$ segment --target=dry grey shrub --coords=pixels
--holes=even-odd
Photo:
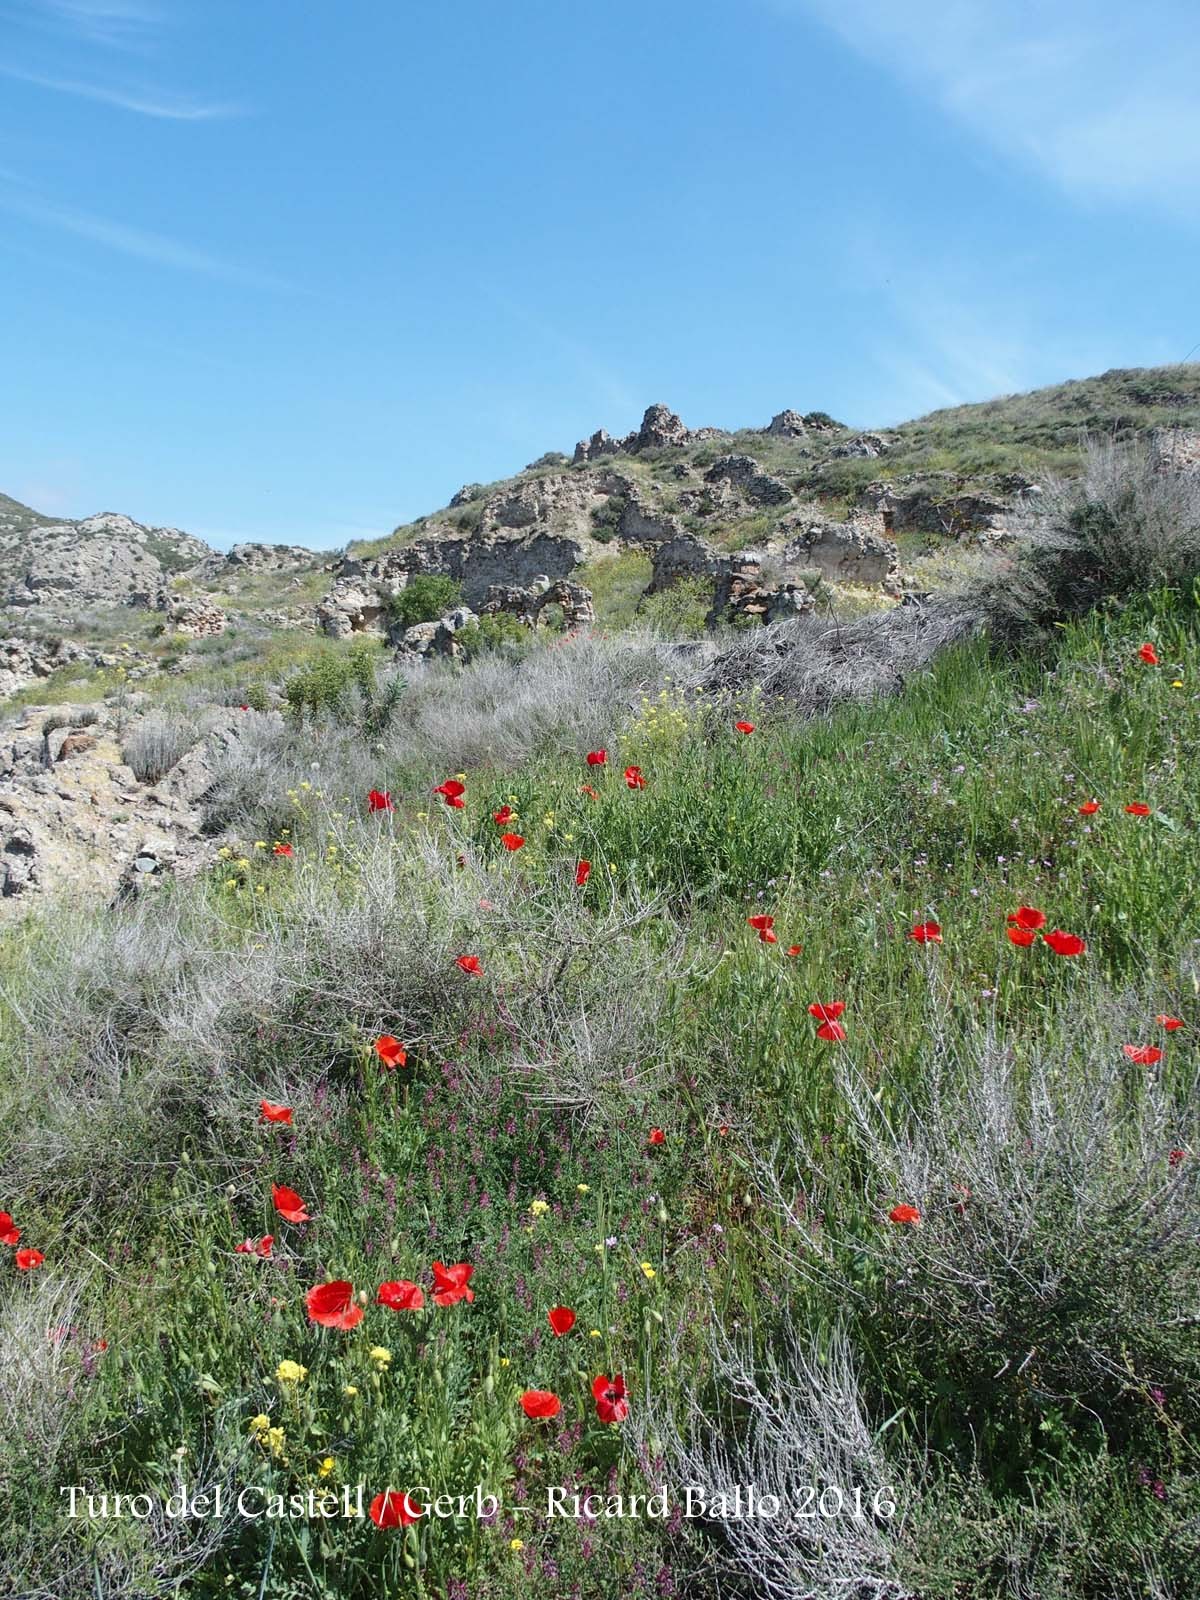
[[[500,1028],[499,1070],[519,1073],[530,1094],[586,1110],[636,1091],[639,1069],[667,1070],[655,1042],[657,1023],[682,964],[680,932],[655,902],[632,904],[613,895],[596,912],[582,907],[570,873],[539,883],[464,853],[462,868],[441,838],[418,833],[397,851],[388,826],[353,830],[327,812],[314,821],[317,845],[304,862],[288,863],[289,893],[265,902],[259,924],[247,932],[228,897],[197,882],[150,896],[115,914],[50,912],[5,968],[2,998],[11,1024],[0,1072],[0,1128],[6,1129],[0,1166],[7,1192],[118,1196],[155,1164],[172,1165],[189,1138],[219,1161],[233,1161],[245,1135],[247,1105],[265,1093],[300,1103],[322,1078],[380,1032],[396,1033],[417,1053],[491,1062],[490,1031]],[[457,955],[480,955],[482,979],[458,972]],[[338,845],[326,860],[322,843]]]
[[[80,1282],[47,1269],[11,1286],[0,1302],[0,1335],[7,1358],[0,1365],[0,1429],[7,1445],[0,1471],[0,1483],[4,1482],[17,1460],[23,1472],[51,1476],[69,1425],[70,1404],[68,1343],[65,1337],[75,1318],[82,1290]]]
[[[330,718],[263,732],[260,741],[242,740],[218,761],[209,812],[212,824],[252,829],[275,807],[281,819],[287,790],[304,780],[337,795],[361,795],[379,785],[382,773],[406,767],[442,772],[481,767],[514,768],[535,752],[579,754],[612,738],[641,693],[659,689],[668,679],[687,686],[699,673],[699,661],[642,632],[615,639],[583,634],[536,648],[516,663],[486,655],[462,670],[444,662],[399,669],[407,684],[389,728],[373,739]]]
[[[1113,1407],[1143,1403],[1149,1385],[1170,1385],[1192,1407],[1200,1372],[1200,1166],[1194,1154],[1171,1162],[1171,1152],[1200,1149],[1200,1104],[1195,1077],[1171,1086],[1155,1071],[1130,1065],[1120,1048],[1119,1004],[1097,998],[1078,1018],[1078,1038],[1018,1054],[994,1035],[971,1041],[933,1033],[920,1101],[886,1112],[867,1082],[843,1064],[837,1084],[869,1177],[868,1205],[883,1226],[852,1241],[855,1256],[879,1263],[878,1274],[849,1273],[836,1219],[819,1227],[813,1220],[827,1199],[836,1217],[836,1182],[820,1176],[798,1197],[794,1174],[812,1162],[807,1151],[763,1161],[760,1171],[777,1213],[790,1225],[789,1265],[849,1305],[883,1295],[883,1313],[904,1323],[913,1342],[924,1337],[971,1385],[1024,1377],[1047,1403],[1062,1399],[1096,1410],[1102,1423]],[[917,1206],[922,1219],[915,1229],[887,1227],[886,1212],[898,1201]]]
[[[995,637],[1012,643],[1066,618],[1083,614],[1109,597],[1128,598],[1171,586],[1188,593],[1200,573],[1200,472],[1174,466],[1170,458],[1152,445],[1089,441],[1086,448],[1084,473],[1077,479],[1050,482],[1039,501],[1030,504],[1017,528],[1018,542],[1012,559],[973,589],[972,599],[982,610]]]
[[[842,623],[832,616],[812,616],[747,632],[727,647],[701,678],[704,689],[734,693],[756,684],[767,696],[782,696],[801,717],[822,716],[843,702],[863,701],[900,692],[907,678],[927,665],[938,653],[976,630],[979,620],[978,608],[968,601],[946,601],[920,606],[899,606]]]
[[[677,1400],[651,1390],[635,1417],[640,1451],[655,1483],[661,1469],[679,1497],[686,1485],[699,1485],[709,1506],[721,1495],[731,1504],[738,1493],[745,1507],[747,1485],[779,1502],[779,1515],[682,1526],[708,1561],[715,1559],[730,1591],[771,1600],[899,1600],[908,1592],[897,1569],[906,1509],[915,1490],[887,1460],[861,1400],[852,1350],[844,1333],[835,1330],[819,1347],[790,1322],[766,1352],[757,1352],[749,1335],[731,1337],[721,1326],[714,1307],[708,1327],[705,1384],[687,1384]]]
[[[121,757],[141,783],[158,783],[198,741],[199,733],[194,724],[182,716],[152,712],[136,721],[123,742]]]

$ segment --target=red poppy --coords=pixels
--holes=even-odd
[[[1159,658],[1153,644],[1148,642],[1142,644],[1138,651],[1138,655],[1141,661],[1149,665],[1159,665]]]
[[[380,1284],[377,1293],[377,1304],[397,1311],[406,1310],[413,1311],[423,1309],[425,1304],[424,1292],[419,1285],[409,1280],[395,1280]]]
[[[1090,816],[1095,814],[1100,808],[1100,802],[1093,799],[1081,805],[1078,809],[1078,814],[1084,816]]]
[[[281,857],[291,857],[295,854],[291,843],[281,842],[274,845],[273,850],[273,855]]]
[[[1006,930],[1007,937],[1012,944],[1018,947],[1027,948],[1033,944],[1037,936],[1033,930],[1024,928],[1011,924]]]
[[[237,708],[241,711],[247,711],[250,709],[248,704],[243,703]]]
[[[456,965],[465,973],[478,976],[482,975],[482,965],[479,957],[475,955],[461,955],[456,958]]]
[[[512,807],[506,804],[493,814],[493,821],[496,825],[501,826],[505,824],[513,817],[514,813]]]
[[[14,1259],[17,1269],[21,1271],[29,1271],[41,1266],[45,1259],[43,1252],[33,1248],[21,1248],[16,1250]]]
[[[587,784],[580,785],[580,793],[594,800],[599,798],[598,793],[591,785]]]
[[[1173,1148],[1168,1155],[1168,1161],[1169,1167],[1173,1169],[1178,1167],[1185,1158],[1187,1153],[1183,1148]]]
[[[390,1070],[404,1066],[407,1060],[407,1052],[405,1046],[397,1039],[389,1034],[383,1034],[374,1041],[374,1049],[384,1068]]]
[[[1059,930],[1054,930],[1049,933],[1043,935],[1044,942],[1058,955],[1066,957],[1073,957],[1085,952],[1087,947],[1085,941],[1079,936]]]
[[[1151,814],[1151,808],[1148,804],[1141,802],[1135,802],[1126,805],[1124,809],[1127,814],[1142,817],[1147,816]]]
[[[389,812],[395,809],[389,792],[370,789],[367,798],[369,813],[384,812]]]
[[[581,888],[586,885],[592,869],[592,865],[590,861],[586,860],[580,860],[577,864],[575,874],[575,886]]]
[[[931,921],[915,925],[910,931],[908,938],[920,944],[926,944],[931,942],[942,943],[943,939],[941,927],[937,922]]]
[[[822,1023],[818,1028],[815,1035],[817,1039],[826,1042],[843,1042],[846,1038],[845,1028],[837,1021]]]
[[[739,721],[734,724],[736,730],[744,735],[752,734],[755,730],[755,725],[747,721]]]
[[[773,927],[774,919],[772,915],[764,914],[756,914],[747,918],[747,922],[749,926],[759,931],[767,930]]]
[[[526,1416],[533,1420],[547,1420],[556,1417],[561,1410],[561,1399],[551,1391],[526,1390],[519,1399]]]
[[[1163,1059],[1163,1051],[1156,1046],[1146,1045],[1139,1046],[1127,1044],[1122,1047],[1124,1053],[1132,1063],[1141,1066],[1153,1066]]]
[[[417,1521],[426,1509],[417,1505],[410,1499],[410,1490],[403,1493],[390,1490],[374,1497],[368,1510],[372,1521],[381,1529],[390,1529],[398,1527],[408,1527]]]
[[[255,1255],[263,1259],[271,1258],[274,1236],[266,1234],[256,1242],[249,1239],[244,1240],[235,1247],[235,1253],[250,1255]]]
[[[840,1001],[825,1003],[812,1003],[808,1008],[809,1015],[821,1022],[833,1022],[842,1016],[845,1010],[845,1003]]]
[[[524,837],[515,833],[507,832],[501,835],[500,842],[504,849],[510,852],[514,852],[522,848],[525,842]]]
[[[905,1203],[901,1203],[892,1208],[889,1214],[889,1220],[896,1224],[914,1226],[920,1224],[920,1212],[915,1206]]]
[[[0,1212],[0,1243],[12,1247],[17,1244],[21,1235],[21,1230],[14,1226],[14,1218],[7,1212]]]
[[[286,1220],[296,1223],[305,1223],[312,1220],[306,1209],[306,1204],[294,1190],[287,1186],[273,1185],[272,1190],[273,1203],[278,1213]]]
[[[606,764],[608,759],[607,751],[603,749],[589,752],[586,757],[587,764],[590,766],[598,766]]]
[[[1166,1031],[1171,1032],[1181,1029],[1184,1025],[1181,1019],[1169,1014],[1158,1014],[1155,1018],[1156,1023]]]
[[[639,766],[631,765],[624,770],[624,779],[628,788],[636,790],[644,789],[646,781]]]
[[[961,1198],[952,1203],[955,1213],[961,1216],[966,1214],[966,1201],[971,1198],[971,1191],[968,1185],[953,1183],[952,1188]]]
[[[348,1330],[357,1326],[364,1316],[364,1307],[356,1300],[352,1284],[345,1280],[334,1280],[314,1287],[307,1292],[305,1300],[309,1321],[322,1326]]]
[[[803,946],[798,944],[787,947],[786,954],[790,957],[795,957],[802,953]]]
[[[260,1103],[263,1118],[271,1123],[291,1124],[293,1115],[292,1107],[274,1104],[264,1099]]]
[[[468,1286],[475,1267],[466,1263],[458,1263],[448,1267],[436,1260],[432,1265],[432,1273],[434,1281],[434,1303],[445,1308],[465,1299],[469,1303],[474,1301],[474,1293]]]
[[[555,1336],[560,1337],[570,1332],[576,1321],[576,1313],[570,1308],[560,1306],[551,1309],[548,1313],[548,1320]]]
[[[655,1127],[650,1130],[648,1137],[648,1143],[655,1146],[665,1144],[665,1133],[661,1128]]]
[[[630,1409],[627,1397],[628,1392],[622,1374],[617,1373],[611,1379],[603,1375],[599,1376],[593,1381],[592,1390],[599,1419],[605,1423],[618,1423],[624,1420]]]
[[[1026,930],[1038,931],[1045,926],[1047,919],[1045,913],[1031,906],[1021,905],[1015,913],[1009,913],[1007,919],[1009,924]]]
[[[432,793],[441,795],[447,802],[460,799],[466,792],[465,784],[457,780],[450,779],[433,788]]]

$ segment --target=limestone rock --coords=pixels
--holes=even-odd
[[[793,518],[780,526],[787,539],[781,558],[786,567],[817,569],[826,580],[873,584],[884,582],[898,563],[898,553],[894,544],[871,530],[853,522],[841,523],[823,519]]]
[[[713,486],[728,482],[749,504],[763,507],[787,504],[793,500],[793,493],[785,482],[764,472],[757,461],[751,456],[743,454],[731,454],[719,458],[704,474],[705,483]]]
[[[203,542],[175,529],[146,527],[121,514],[105,513],[75,522],[53,523],[0,539],[0,568],[12,575],[5,602],[15,607],[44,606],[133,605],[149,607],[167,577],[195,566],[212,553]]]
[[[224,612],[205,596],[175,597],[164,593],[159,599],[159,609],[165,613],[168,622],[174,631],[187,636],[197,638],[218,636],[226,630],[228,620]]]
[[[804,437],[807,431],[804,416],[792,410],[784,410],[774,416],[764,432],[772,436],[795,439]]]

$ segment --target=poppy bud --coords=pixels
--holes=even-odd
[[[666,1224],[668,1220],[668,1213],[664,1204],[660,1202],[658,1210],[658,1219],[661,1224]]]
[[[227,1197],[231,1199],[235,1197],[237,1190],[235,1184],[231,1183],[226,1187]]]
[[[664,1319],[662,1314],[652,1309],[649,1314],[654,1321],[660,1325],[664,1324]]]
[[[360,1304],[364,1306],[368,1303],[368,1291],[364,1289],[358,1291],[357,1298]]]
[[[190,1154],[185,1150],[180,1154],[180,1164],[186,1166],[190,1164]]]
[[[484,1382],[484,1389],[485,1395],[489,1398],[494,1397],[495,1387],[495,1381],[494,1374],[489,1372]]]

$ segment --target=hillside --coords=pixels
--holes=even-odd
[[[1000,582],[848,620],[833,610],[686,637],[663,615],[624,631],[525,632],[438,663],[390,654],[376,641],[303,638],[286,658],[220,636],[220,666],[107,683],[89,705],[23,706],[0,747],[0,1240],[1,1571],[16,1594],[55,1600],[376,1600],[1170,1600],[1193,1600],[1200,1501],[1200,879],[1200,477],[1150,453],[1098,449],[1007,552]],[[125,1519],[85,1513],[102,1493],[144,1497]],[[106,825],[122,858],[106,878],[93,848]],[[181,1483],[209,1513],[176,1516]]]

